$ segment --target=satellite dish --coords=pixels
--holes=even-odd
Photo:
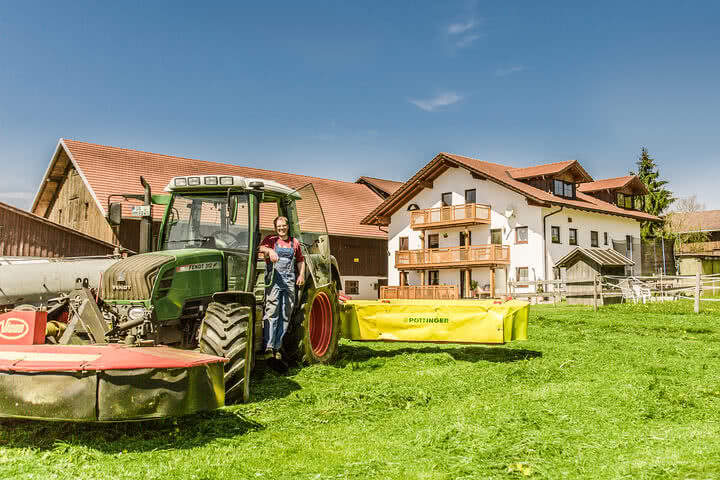
[[[515,208],[511,205],[505,208],[505,217],[508,219],[515,217]]]

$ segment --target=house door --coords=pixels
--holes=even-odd
[[[466,298],[466,271],[461,269],[459,272],[460,276],[460,298]],[[470,281],[472,281],[472,271],[470,271]]]
[[[380,294],[381,290],[382,287],[387,286],[388,282],[388,280],[386,279],[378,279],[378,284],[377,282],[378,288],[377,290],[378,294],[378,298],[380,298]]]

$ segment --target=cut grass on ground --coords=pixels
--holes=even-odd
[[[717,478],[720,474],[720,324],[720,304],[703,302],[704,314],[692,315],[692,301],[661,304],[609,306],[596,312],[584,307],[531,306],[530,340],[501,346],[476,346],[343,343],[337,365],[296,369],[283,377],[267,371],[253,378],[253,402],[210,413],[155,422],[102,425],[0,421],[0,478],[103,478],[252,479],[385,478],[449,479],[462,478]]]

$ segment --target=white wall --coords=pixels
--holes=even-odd
[[[390,252],[388,279],[389,285],[399,285],[399,273],[395,266],[395,253],[399,247],[399,237],[409,236],[409,249],[425,248],[420,239],[420,232],[410,229],[410,214],[406,207],[413,202],[421,209],[440,207],[442,193],[453,192],[452,204],[464,204],[464,190],[476,188],[476,203],[491,205],[491,225],[478,225],[470,228],[472,245],[490,244],[490,229],[503,229],[503,245],[511,245],[511,267],[508,271],[508,280],[514,280],[514,266],[527,266],[532,280],[534,272],[540,273],[542,260],[541,226],[540,207],[528,207],[525,197],[491,181],[474,179],[465,168],[451,168],[435,180],[432,189],[425,189],[404,205],[391,218],[391,223],[388,229],[388,248]],[[439,247],[459,246],[459,232],[464,231],[464,227],[454,227],[441,229],[429,230],[425,234],[439,233]],[[442,269],[439,274],[441,284],[459,285],[460,280],[458,269]],[[528,226],[529,244],[515,245],[515,226]],[[489,282],[490,268],[477,268],[472,270],[472,278],[482,285]],[[496,269],[496,292],[505,292],[505,270]],[[420,272],[410,271],[408,276],[409,284],[420,285]],[[505,211],[512,208],[516,215],[509,221],[504,215]]]
[[[552,268],[557,261],[577,246],[569,244],[569,228],[577,229],[578,238],[577,247],[591,247],[591,231],[598,231],[599,248],[613,248],[612,240],[625,241],[626,235],[631,235],[636,238],[640,238],[640,222],[629,218],[612,215],[602,214],[566,208],[559,212],[546,218],[548,262],[547,270],[548,277],[552,279]],[[552,226],[560,226],[560,244],[552,244],[551,231]],[[559,207],[555,207],[551,209],[542,208],[542,216],[554,211],[558,211]],[[608,245],[604,244],[604,232],[608,232]]]
[[[471,226],[471,245],[490,244],[490,228],[503,230],[503,245],[510,245],[511,263],[506,273],[503,269],[496,269],[496,294],[505,293],[505,280],[516,281],[516,267],[527,267],[529,280],[552,279],[552,268],[555,262],[575,247],[568,244],[568,228],[578,229],[578,246],[590,247],[590,230],[599,231],[599,246],[603,247],[603,232],[609,232],[609,244],[606,248],[612,248],[611,239],[624,240],[626,235],[640,236],[640,223],[630,218],[565,208],[560,213],[547,218],[546,228],[548,252],[546,266],[543,261],[544,252],[543,237],[543,216],[559,208],[542,208],[528,205],[524,196],[488,180],[473,179],[469,171],[462,168],[450,168],[433,182],[433,189],[424,189],[392,215],[388,231],[388,248],[390,252],[388,271],[388,285],[399,285],[399,273],[395,266],[395,253],[399,247],[399,237],[408,236],[410,250],[424,248],[420,238],[420,232],[410,229],[410,214],[407,210],[408,204],[415,203],[421,209],[441,207],[441,193],[453,192],[453,205],[464,204],[464,190],[476,188],[476,203],[491,205],[491,225]],[[426,234],[439,233],[439,247],[459,246],[459,234],[465,227],[427,230]],[[440,284],[460,285],[458,269],[440,269]],[[477,281],[481,286],[489,282],[490,268],[474,268],[472,272],[472,279]],[[528,244],[515,244],[515,228],[519,226],[528,226]],[[553,225],[561,228],[561,244],[552,244],[550,234]],[[409,271],[408,278],[410,285],[420,285],[421,279],[419,271]],[[509,220],[504,216],[507,209],[512,209],[515,214]]]
[[[383,279],[386,277],[360,276],[352,276],[344,275],[341,280],[343,285],[342,286],[344,292],[345,290],[345,282],[349,280],[359,282],[359,294],[348,294],[352,299],[363,300],[374,300],[379,298],[379,291],[377,287],[378,281],[379,279]]]

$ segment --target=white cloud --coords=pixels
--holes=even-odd
[[[457,35],[465,32],[471,29],[476,26],[476,22],[471,20],[471,21],[464,23],[460,23],[450,24],[447,28],[448,34],[453,35]]]
[[[453,92],[445,92],[439,94],[433,98],[427,99],[411,99],[409,102],[426,111],[434,111],[440,108],[454,104],[462,100],[463,97]]]
[[[469,45],[476,40],[482,37],[481,36],[480,34],[472,34],[470,35],[464,36],[464,37],[456,42],[456,46],[461,48]]]
[[[525,70],[526,67],[519,65],[511,65],[513,66],[509,66],[498,68],[495,72],[496,76],[501,76],[499,77],[510,75]]]

